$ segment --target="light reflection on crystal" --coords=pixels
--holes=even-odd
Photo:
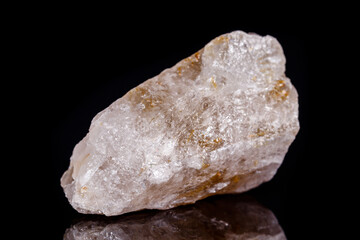
[[[168,210],[162,211],[143,211],[116,217],[89,216],[67,229],[64,235],[64,240],[106,239],[154,239],[158,240],[165,239],[253,239],[269,239],[284,240],[286,238],[274,214],[251,198],[243,195],[224,195],[209,198],[198,202],[192,205],[183,206]]]
[[[169,209],[179,205],[189,204],[215,194],[240,193],[256,187],[272,178],[281,164],[288,149],[299,130],[298,111],[298,95],[289,78],[285,77],[285,56],[279,42],[271,36],[260,36],[239,31],[235,31],[220,36],[206,44],[204,48],[154,77],[137,86],[95,116],[91,123],[88,134],[78,143],[74,149],[69,168],[61,179],[61,185],[70,203],[78,212],[113,216],[143,209]]]

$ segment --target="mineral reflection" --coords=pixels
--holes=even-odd
[[[163,239],[234,239],[271,239],[282,240],[286,238],[276,218],[272,212],[259,204],[254,200],[247,196],[241,195],[226,195],[222,196],[213,197],[200,201],[193,205],[183,206],[168,210],[162,211],[151,211],[139,212],[128,215],[117,217],[111,217],[91,216],[90,219],[86,219],[79,222],[67,229],[64,236],[64,240],[106,239],[154,239],[158,240]]]

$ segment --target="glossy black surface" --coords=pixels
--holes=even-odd
[[[276,218],[270,210],[262,206],[249,196],[243,195],[225,195],[208,198],[191,205],[177,207],[172,209],[160,211],[152,210],[137,212],[114,217],[87,216],[80,219],[65,231],[64,240],[97,239],[157,239],[155,240],[170,239],[174,240],[181,239],[197,239],[201,240],[222,239],[272,239],[285,240],[285,236]]]

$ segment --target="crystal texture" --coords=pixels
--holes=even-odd
[[[185,204],[193,203],[210,195],[243,192],[271,179],[276,172],[299,129],[298,114],[298,96],[296,90],[285,75],[285,58],[282,48],[276,39],[270,36],[261,37],[255,34],[247,34],[241,31],[236,31],[217,37],[196,53],[141,84],[127,93],[93,118],[88,134],[75,146],[69,168],[62,177],[61,184],[70,203],[77,211],[84,213],[103,214],[109,216],[144,209],[166,209]]]
[[[134,213],[130,215],[111,218],[101,217],[86,219],[79,222],[67,229],[64,235],[64,240],[112,239],[127,239],[172,240],[195,239],[202,240],[220,239],[265,240],[286,240],[284,232],[272,212],[252,200],[242,196],[223,196],[220,198],[212,198],[200,201],[193,205],[183,206],[169,210]]]

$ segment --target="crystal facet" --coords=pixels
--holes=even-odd
[[[133,89],[94,117],[88,134],[75,146],[69,168],[62,177],[61,184],[72,206],[80,212],[110,215],[117,215],[142,209],[166,209],[185,204],[193,203],[208,196],[216,194],[243,192],[271,179],[276,172],[299,129],[297,92],[285,74],[285,58],[281,47],[277,40],[270,36],[261,37],[255,34],[247,34],[241,31],[235,31],[216,38],[199,51]]]

